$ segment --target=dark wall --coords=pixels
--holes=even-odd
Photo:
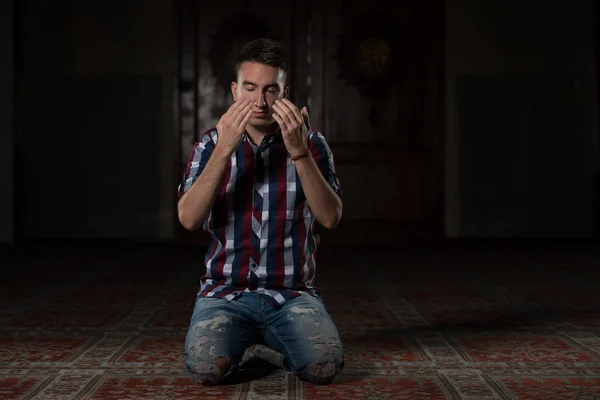
[[[173,11],[171,3],[149,0],[128,2],[104,1],[83,2],[27,0],[20,5],[21,37],[18,77],[17,110],[20,204],[19,225],[23,238],[111,237],[124,238],[167,238],[171,236],[173,201],[175,190],[173,159],[175,140],[173,117],[173,104],[176,60]]]
[[[0,2],[0,122],[0,243],[13,242],[13,211],[14,207],[13,198],[13,151],[14,123],[13,119],[14,83],[14,6],[12,1]]]
[[[19,40],[15,108],[17,185],[17,231],[25,238],[54,237],[99,237],[172,238],[174,230],[174,192],[181,172],[175,114],[177,93],[176,11],[172,3],[153,0],[126,2],[92,0],[88,2],[27,0],[18,3]],[[444,184],[446,236],[589,236],[593,230],[593,175],[597,165],[596,74],[594,55],[592,1],[580,0],[561,5],[539,1],[522,3],[501,1],[445,0],[445,60],[424,58],[431,67],[442,63],[445,70],[444,140],[431,136],[431,145],[445,147]],[[331,98],[313,98],[313,113],[336,148],[343,180],[349,181],[357,176],[351,170],[355,158],[344,131],[326,123],[333,109],[321,103],[350,98],[365,111],[351,115],[367,115],[372,105],[356,94],[345,96],[354,89],[329,90],[340,81],[326,78],[336,62],[339,21],[332,10],[327,20],[317,24],[322,16],[313,15],[312,34],[313,92],[320,86]],[[387,145],[369,151],[369,161],[394,156],[407,163],[401,187],[388,198],[396,220],[421,214],[420,202],[410,202],[405,188],[415,187],[411,193],[426,194],[427,176],[418,171],[435,171],[428,163],[426,168],[411,166],[411,157],[420,157],[409,145],[400,156]],[[10,239],[12,210],[12,144],[9,90],[3,90],[0,144],[0,237]],[[11,85],[10,34],[2,34],[2,85]],[[385,210],[385,207],[353,207],[348,199],[347,217],[363,218],[365,210]],[[401,96],[401,101],[413,101],[415,96]],[[0,28],[10,33],[10,21]],[[431,80],[408,79],[410,84]],[[335,114],[343,119],[344,109]]]
[[[585,0],[563,3],[533,1],[520,3],[501,1],[448,0],[447,12],[447,126],[447,206],[446,211],[447,233],[453,236],[476,237],[494,236],[523,237],[586,237],[593,235],[594,225],[593,183],[597,162],[597,95],[594,41],[593,2]]]

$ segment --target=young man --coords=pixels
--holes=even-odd
[[[178,215],[183,226],[191,230],[203,227],[213,238],[205,259],[206,267],[186,338],[186,365],[191,374],[204,385],[221,384],[237,370],[248,347],[271,362],[297,374],[300,379],[319,384],[330,384],[343,366],[343,349],[337,329],[322,303],[318,290],[314,287],[316,246],[313,230],[315,219],[326,228],[334,229],[342,215],[341,191],[331,152],[322,134],[311,130],[306,106],[300,110],[287,99],[288,89],[286,85],[287,59],[281,44],[267,39],[257,39],[242,47],[237,64],[237,79],[231,86],[234,103],[213,129],[205,133],[193,149],[187,170],[179,189]]]

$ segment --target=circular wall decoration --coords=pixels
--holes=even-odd
[[[231,83],[236,77],[234,65],[240,50],[243,45],[249,41],[263,37],[278,40],[266,27],[266,22],[260,19],[247,15],[240,14],[227,19],[217,30],[216,34],[211,37],[212,41],[209,54],[209,63],[212,71],[212,75],[216,78],[216,84],[222,86],[225,91],[230,90]]]
[[[379,38],[366,38],[359,43],[354,53],[354,63],[358,71],[372,78],[375,78],[383,73],[388,62],[391,50],[387,42]]]
[[[340,77],[345,80],[348,85],[356,87],[362,95],[370,99],[375,99],[385,96],[391,88],[396,70],[395,66],[401,56],[400,38],[396,28],[397,23],[381,15],[374,15],[355,20],[347,25],[339,36],[340,44],[336,56],[340,72]]]

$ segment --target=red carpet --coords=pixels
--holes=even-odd
[[[371,400],[406,399],[600,399],[600,258],[593,248],[582,246],[504,246],[446,246],[436,249],[421,247],[398,247],[396,255],[375,250],[358,254],[352,249],[328,249],[320,254],[318,276],[325,302],[342,335],[346,353],[346,367],[338,382],[329,386],[316,386],[298,381],[292,376],[278,371],[260,379],[222,387],[202,387],[188,376],[183,363],[183,343],[200,274],[203,250],[148,248],[140,245],[118,251],[105,252],[97,248],[36,251],[35,256],[13,251],[1,259],[0,302],[0,399],[367,399]]]

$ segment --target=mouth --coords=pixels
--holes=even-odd
[[[260,118],[263,119],[267,118],[267,113],[262,111],[260,112],[255,112],[257,111],[253,112],[253,116],[256,118]]]

